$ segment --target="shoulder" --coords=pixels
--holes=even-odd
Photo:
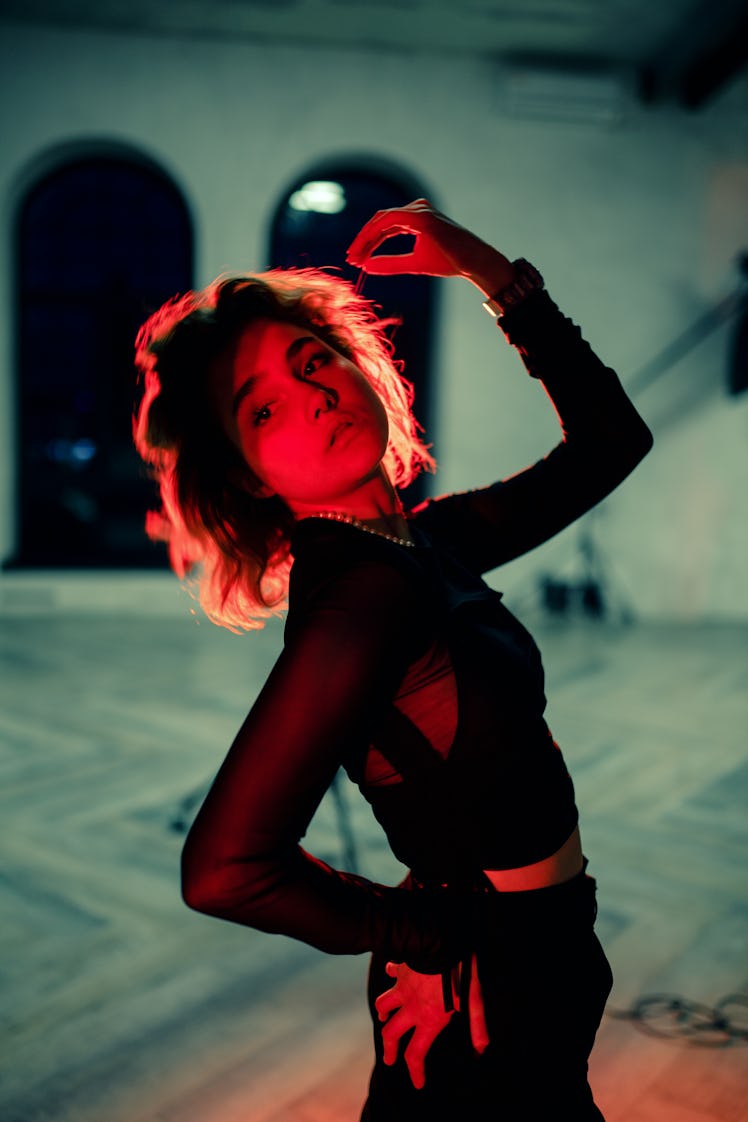
[[[423,503],[413,513],[413,524],[428,537],[437,550],[448,556],[477,578],[508,560],[506,546],[511,541],[512,523],[516,524],[516,512],[508,500],[507,481],[500,480],[490,485],[461,492],[450,493]]]
[[[415,619],[423,585],[424,570],[413,551],[344,523],[309,519],[296,524],[291,544],[293,562],[290,575],[288,627],[292,629],[311,614],[332,614],[354,626],[362,626]]]
[[[449,493],[426,500],[412,511],[412,525],[436,547],[458,555],[469,551],[470,542],[476,532],[476,513],[482,496],[489,492],[490,488],[478,488],[465,491]]]
[[[413,524],[430,538],[443,539],[448,543],[459,538],[462,523],[467,513],[471,497],[476,492],[470,491],[449,493],[427,499],[412,510],[410,516]]]

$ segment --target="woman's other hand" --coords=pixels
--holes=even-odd
[[[438,211],[426,199],[418,199],[406,206],[378,211],[362,228],[347,251],[347,262],[371,274],[388,275],[405,273],[444,277],[461,276],[469,280],[487,296],[493,296],[514,280],[514,270],[511,262],[501,253]],[[416,243],[410,252],[394,255],[371,255],[389,238],[403,234],[413,235]]]
[[[379,996],[375,1004],[380,1020],[385,1021],[382,1031],[385,1064],[392,1065],[396,1062],[401,1038],[413,1028],[413,1034],[405,1049],[404,1056],[414,1087],[420,1090],[425,1084],[425,1059],[434,1041],[455,1014],[445,1011],[441,975],[419,974],[403,963],[398,964],[390,962],[386,966],[387,975],[396,979],[394,986]],[[468,1003],[468,1013],[471,1038],[475,1051],[482,1055],[489,1043],[482,994],[475,955],[472,957]],[[459,1010],[459,979],[453,979],[455,1012]]]

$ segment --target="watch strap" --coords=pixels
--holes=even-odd
[[[525,300],[533,292],[544,289],[544,281],[542,276],[539,272],[530,262],[522,257],[512,262],[516,273],[514,281],[492,297],[483,302],[482,306],[493,318],[499,318],[514,307]]]

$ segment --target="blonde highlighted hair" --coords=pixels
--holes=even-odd
[[[171,565],[180,578],[194,577],[201,606],[212,621],[234,631],[262,627],[265,617],[283,611],[287,594],[293,514],[279,497],[261,498],[251,495],[252,485],[260,484],[222,429],[210,401],[209,383],[217,361],[231,353],[243,331],[260,318],[288,322],[311,331],[357,366],[380,396],[389,420],[389,441],[383,464],[394,486],[406,487],[421,470],[435,467],[412,411],[413,387],[403,378],[386,330],[395,321],[378,318],[373,303],[361,296],[349,282],[318,269],[308,268],[219,277],[204,289],[170,299],[142,325],[135,343],[140,392],[133,425],[135,444],[159,485],[161,507],[147,515],[146,530],[150,538],[167,541]]]

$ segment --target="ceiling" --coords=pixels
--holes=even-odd
[[[0,0],[0,19],[145,34],[273,41],[317,46],[358,46],[398,52],[431,52],[489,57],[521,65],[537,65],[587,73],[612,71],[632,76],[644,102],[673,101],[693,110],[705,104],[743,68],[748,54],[748,6],[744,0]]]

